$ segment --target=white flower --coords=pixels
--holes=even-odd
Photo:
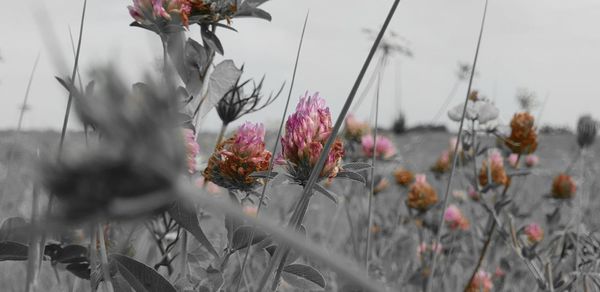
[[[478,120],[480,124],[484,124],[488,122],[496,119],[499,115],[499,111],[493,104],[489,102],[484,100],[480,100],[476,101],[468,100],[466,110],[465,118],[471,120]],[[461,121],[463,112],[464,104],[459,104],[448,111],[448,115],[450,119],[457,122]]]

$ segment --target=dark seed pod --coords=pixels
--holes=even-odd
[[[590,146],[594,143],[597,133],[598,124],[595,120],[594,121],[590,115],[586,115],[579,118],[577,126],[577,140],[578,144],[581,148],[585,148]]]

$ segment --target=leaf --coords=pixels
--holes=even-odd
[[[201,25],[201,35],[203,40],[206,44],[209,47],[213,50],[221,55],[225,54],[224,53],[224,50],[222,45],[220,41],[216,35],[211,31],[209,30],[207,26],[203,25],[202,27]]]
[[[88,263],[72,263],[68,265],[65,268],[74,275],[78,277],[83,279],[90,280],[91,273],[90,266]]]
[[[224,60],[216,66],[209,78],[207,93],[201,109],[198,113],[198,117],[202,117],[208,113],[235,84],[242,74],[241,70],[237,68],[232,60]]]
[[[335,203],[337,204],[338,202],[338,196],[331,192],[326,189],[320,185],[319,184],[315,184],[313,188],[314,188],[314,190],[324,195]]]
[[[348,170],[356,172],[369,169],[372,168],[372,165],[368,163],[360,162],[352,162],[354,163],[349,163],[342,166],[341,168],[344,170]]]
[[[267,178],[271,179],[275,178],[278,174],[277,172],[271,171],[272,172],[266,171],[256,171],[258,172],[254,172],[248,176],[251,176],[249,177],[262,178]]]
[[[137,292],[176,292],[176,289],[161,275],[156,271],[148,266],[129,257],[117,254],[112,254],[110,257],[111,263],[115,264],[119,272],[131,287]]]
[[[0,261],[22,261],[27,260],[28,256],[28,247],[20,243],[7,241],[8,242],[0,242]]]
[[[195,210],[188,205],[184,205],[181,201],[176,201],[173,205],[168,211],[171,217],[181,226],[192,234],[211,254],[217,258],[219,257],[218,253],[208,239],[203,231],[201,227]]]
[[[67,264],[72,263],[78,263],[83,262],[88,260],[88,249],[80,245],[68,245],[58,251],[55,258],[53,260],[58,262]]]
[[[250,226],[241,226],[235,230],[232,240],[232,245],[231,249],[235,251],[242,249],[247,247],[250,240],[253,237],[251,246],[258,243],[265,239],[268,235],[266,233],[258,229],[254,228]],[[252,237],[252,232],[254,234]]]
[[[238,18],[245,17],[249,17],[263,19],[269,21],[273,20],[272,19],[271,15],[267,12],[257,7],[266,1],[245,1],[239,8],[234,17]]]
[[[25,244],[29,244],[29,230],[28,232],[29,225],[26,220],[20,217],[11,217],[4,220],[0,229],[0,242],[7,241],[15,242]]]
[[[366,179],[361,175],[355,172],[351,171],[340,171],[336,176],[336,178],[344,178],[359,182],[366,184]]]
[[[325,280],[321,273],[312,267],[310,266],[299,264],[292,264],[284,267],[282,275],[283,279],[290,284],[298,288],[308,290],[325,290]]]

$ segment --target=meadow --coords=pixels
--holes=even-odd
[[[532,94],[518,96],[519,109],[509,121],[502,121],[495,103],[472,87],[485,24],[485,9],[473,62],[460,67],[456,82],[469,83],[461,104],[442,107],[443,120],[459,128],[455,133],[430,125],[406,129],[401,116],[392,128],[379,125],[381,74],[391,52],[411,54],[386,41],[386,30],[400,1],[394,1],[375,38],[339,115],[331,114],[326,96],[293,88],[308,16],[300,36],[294,70],[289,82],[271,91],[263,87],[264,79],[250,79],[225,51],[218,37],[220,30],[235,30],[232,20],[244,17],[268,20],[273,16],[259,7],[267,0],[136,0],[128,7],[133,27],[144,33],[153,33],[163,49],[160,70],[141,70],[142,81],[130,85],[111,64],[88,69],[89,74],[80,74],[78,64],[81,36],[73,44],[75,63],[71,69],[63,63],[56,78],[69,100],[61,131],[25,131],[20,128],[0,132],[0,291],[466,291],[600,291],[600,242],[595,211],[600,207],[594,195],[598,190],[600,144],[596,143],[598,121],[585,114],[568,127],[575,130],[552,133],[538,123]],[[286,99],[286,107],[277,126],[267,129],[262,121],[247,121],[236,128],[231,125],[253,113],[266,113],[275,99]],[[221,122],[220,132],[203,129],[203,118],[214,109]],[[353,115],[352,106],[365,101],[372,113],[368,122]],[[68,131],[69,116],[76,115],[81,131]],[[359,96],[365,81],[376,90]],[[189,38],[188,31],[199,28],[200,39]],[[367,72],[371,65],[376,68],[369,78]],[[85,3],[80,24],[85,23]]]

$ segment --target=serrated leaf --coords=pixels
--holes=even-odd
[[[361,175],[355,172],[351,171],[340,171],[336,176],[336,178],[343,178],[348,179],[366,184],[366,179]]]
[[[217,258],[219,257],[218,253],[206,236],[201,227],[195,210],[186,204],[185,206],[182,202],[178,201],[173,204],[173,205],[168,211],[169,215],[182,227],[191,233],[201,245],[205,247],[211,254]]]
[[[314,190],[324,195],[335,203],[337,204],[338,202],[338,196],[326,189],[320,185],[319,184],[315,184],[313,188],[314,188]]]
[[[298,288],[308,290],[325,290],[325,280],[321,273],[314,268],[310,266],[299,264],[292,264],[284,267],[282,275],[283,279],[290,284]]]
[[[110,256],[111,263],[115,264],[119,272],[131,287],[137,292],[176,292],[176,289],[172,286],[168,280],[167,280],[155,270],[150,267],[127,256],[116,254]]]
[[[260,242],[266,238],[267,234],[260,230],[249,226],[241,226],[235,230],[232,240],[232,250],[236,251],[247,247],[250,240],[253,237],[251,246]],[[252,236],[253,231],[254,235]]]
[[[344,170],[348,170],[356,172],[369,169],[373,166],[372,165],[368,163],[362,162],[354,162],[352,163],[344,164],[341,168]]]
[[[8,241],[6,242],[0,242],[0,261],[22,261],[27,260],[28,256],[28,247],[20,243]]]

